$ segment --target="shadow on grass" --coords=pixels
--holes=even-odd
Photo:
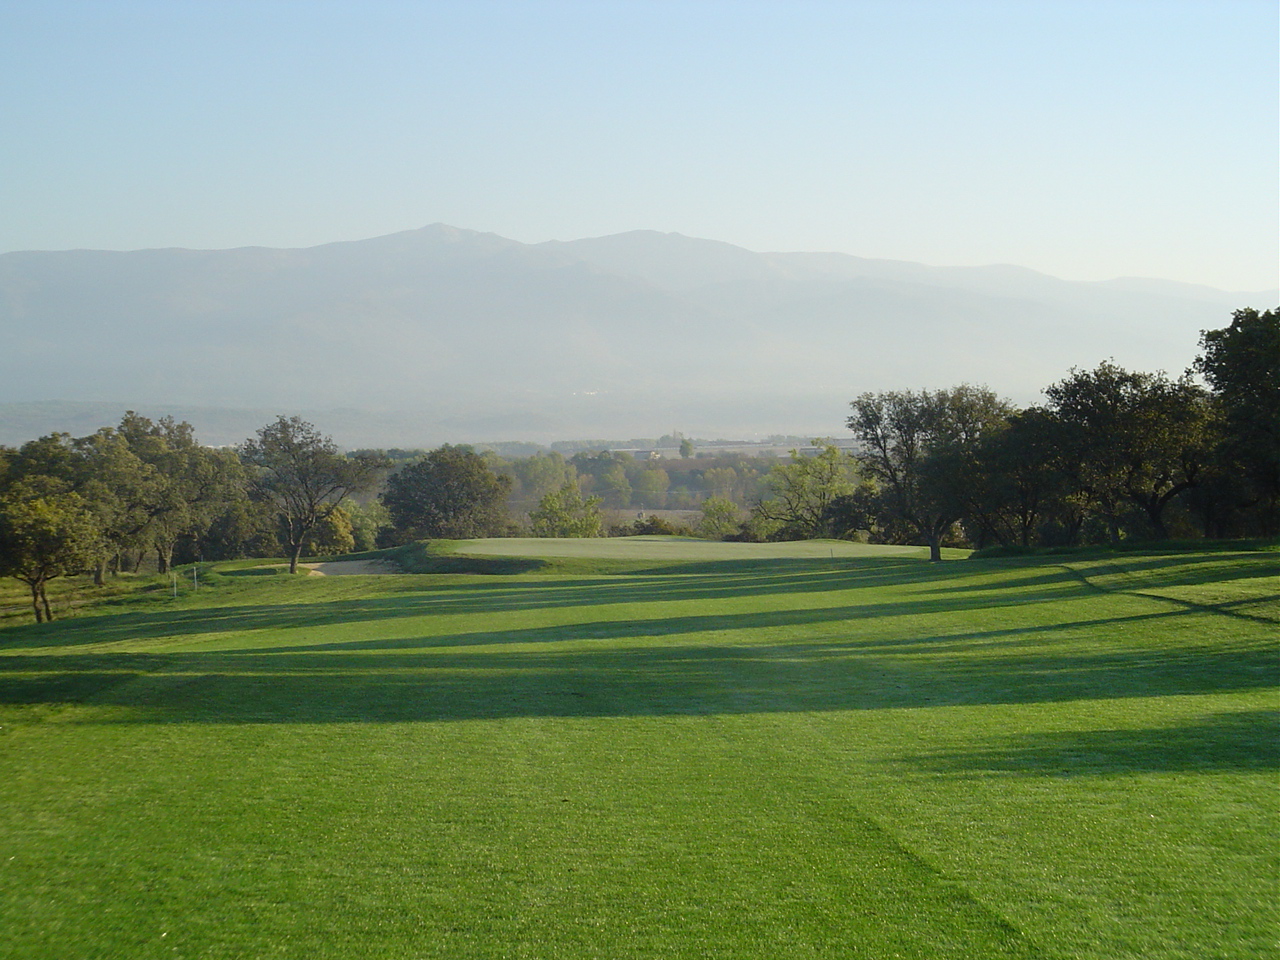
[[[889,603],[853,603],[836,607],[760,611],[650,620],[629,610],[626,621],[648,636],[648,623],[668,623],[660,632],[808,624],[834,620],[959,611],[1093,595],[1093,591],[1066,570],[1044,580],[1039,591],[1024,585],[1013,592],[987,582],[986,588],[953,595],[934,586],[938,571],[922,564],[897,561],[861,561],[854,567],[807,572],[749,572],[510,581],[481,578],[416,583],[407,578],[390,578],[376,586],[383,596],[295,603],[266,603],[122,613],[109,617],[93,616],[22,629],[3,636],[0,646],[60,647],[153,639],[175,639],[222,632],[311,627],[412,618],[627,604],[645,608],[657,603],[697,600],[713,608],[716,601],[841,591],[892,585],[899,589],[919,588],[918,598]],[[978,577],[983,571],[958,567],[947,569],[948,582],[958,576]]]
[[[448,721],[530,717],[613,717],[916,708],[1204,694],[1272,688],[1280,679],[1273,647],[1130,649],[1054,654],[1031,652],[1011,639],[1009,648],[973,650],[952,637],[864,644],[839,640],[745,645],[642,642],[632,646],[574,643],[530,649],[470,648],[445,638],[210,652],[24,655],[0,657],[0,704],[85,702],[114,708],[112,719],[134,722],[213,723],[316,723]],[[518,632],[511,642],[542,642],[544,631]],[[912,644],[907,657],[891,644]]]
[[[1259,710],[1209,715],[1185,726],[1029,734],[1007,739],[1003,744],[976,750],[924,754],[902,758],[902,762],[936,773],[968,775],[1058,775],[1063,776],[1121,774],[1137,772],[1165,772],[1280,771],[1280,710]]]
[[[89,704],[115,709],[81,714],[85,722],[250,723],[432,722],[534,717],[614,717],[888,709],[1190,695],[1268,689],[1280,684],[1280,663],[1271,639],[1233,639],[1197,644],[1189,631],[1164,630],[1213,613],[1147,599],[1112,616],[1052,622],[1042,613],[1006,617],[991,610],[1098,594],[1066,569],[1014,581],[971,581],[987,590],[952,591],[957,580],[988,576],[990,568],[948,565],[941,583],[939,569],[913,563],[863,561],[844,569],[781,573],[758,570],[644,577],[511,581],[475,580],[422,583],[411,589],[403,577],[384,581],[391,595],[315,602],[155,611],[91,618],[17,630],[0,646],[0,705]],[[403,618],[576,607],[588,610],[610,603],[630,604],[613,615],[561,625],[387,636]],[[939,769],[1032,769],[1076,749],[1069,743],[1029,740],[989,752],[933,758]],[[838,593],[847,604],[790,609],[715,602],[890,585],[901,593]],[[253,644],[252,630],[267,631],[262,642],[242,649],[172,650],[167,643],[228,632],[239,645]],[[1201,732],[1203,742],[1255,741],[1261,718],[1246,728],[1225,722]],[[306,642],[306,629],[353,625],[350,641]],[[706,613],[671,617],[655,601],[704,600]],[[1257,751],[1224,747],[1207,752],[1245,770]],[[893,618],[956,615],[923,631],[917,618],[895,626]],[[978,612],[991,629],[965,630],[967,612]],[[116,652],[103,645],[126,640],[132,649]],[[1142,753],[1135,742],[1117,756]]]
[[[1002,579],[1002,586],[1013,588],[1059,581],[1065,570],[1071,570],[1070,575],[1090,583],[1098,578],[1120,575],[1130,579],[1111,588],[1140,591],[1215,583],[1224,579],[1243,580],[1280,577],[1280,553],[1271,562],[1258,562],[1258,553],[1220,552],[1203,555],[1167,555],[1147,557],[1125,555],[1085,560],[1063,559],[1062,566],[1046,568],[1046,558],[993,560],[988,563],[1015,567],[1023,565],[1033,566],[1033,570],[1027,577]],[[981,584],[962,584],[947,588],[959,592],[982,588]]]
[[[287,565],[275,565],[271,566],[265,566],[220,570],[217,576],[236,578],[270,576],[290,576]]]
[[[536,572],[551,566],[548,561],[537,558],[493,557],[454,555],[441,555],[419,559],[404,567],[405,572],[416,574],[471,574],[491,576],[508,576]]]

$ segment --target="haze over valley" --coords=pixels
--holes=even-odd
[[[0,324],[10,333],[0,363],[0,442],[15,443],[42,432],[108,425],[127,408],[189,419],[208,443],[236,442],[268,415],[302,410],[348,445],[426,445],[440,442],[653,436],[673,428],[704,437],[839,433],[848,402],[859,392],[981,383],[1022,404],[1075,367],[1090,367],[1110,357],[1123,366],[1181,373],[1195,356],[1199,331],[1224,325],[1235,308],[1277,303],[1277,291],[1233,291],[1155,280],[1066,281],[1017,266],[943,267],[830,253],[757,253],[726,243],[646,230],[568,242],[529,243],[437,224],[373,239],[294,249],[17,252],[0,255]]]

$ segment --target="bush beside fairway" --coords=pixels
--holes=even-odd
[[[1255,551],[970,561],[929,565],[913,557],[843,557],[707,559],[692,545],[661,545],[673,558],[578,557],[514,576],[441,575],[323,578],[233,575],[248,563],[205,572],[201,592],[169,600],[161,588],[74,619],[0,630],[0,957],[833,957],[1256,958],[1276,951],[1280,557]]]

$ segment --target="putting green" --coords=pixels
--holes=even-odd
[[[500,538],[457,541],[456,553],[491,556],[550,558],[576,558],[702,561],[757,559],[822,558],[928,557],[925,547],[874,545],[828,540],[770,543],[719,542],[667,536],[641,536],[637,537],[568,539],[534,538]]]

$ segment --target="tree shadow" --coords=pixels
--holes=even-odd
[[[859,602],[833,607],[717,614],[701,616],[626,620],[644,635],[654,635],[648,624],[659,623],[661,633],[758,626],[799,625],[826,621],[959,611],[1034,603],[1093,593],[1066,571],[1044,581],[1042,590],[972,592],[970,596],[932,585],[939,575],[923,564],[911,563],[904,572],[894,561],[858,561],[859,567],[819,570],[799,575],[793,572],[707,573],[514,581],[496,581],[486,577],[421,584],[396,582],[380,587],[381,596],[288,603],[265,603],[178,610],[152,610],[64,620],[44,627],[29,625],[6,633],[0,647],[49,648],[153,639],[176,639],[229,631],[314,627],[409,618],[616,605],[645,605],[694,600],[709,603],[737,599],[833,592],[884,585],[923,587],[917,599],[891,602]],[[587,624],[565,630],[588,636],[597,627]],[[947,570],[947,580],[980,572]]]
[[[1123,555],[1101,559],[1074,560],[1064,557],[1060,565],[1046,568],[1047,559],[1042,557],[989,559],[981,562],[987,566],[1006,569],[1026,566],[1034,568],[1026,577],[1002,577],[999,588],[1016,588],[1075,580],[1091,583],[1094,578],[1118,575],[1132,577],[1132,584],[1125,588],[1134,591],[1154,590],[1174,586],[1194,586],[1222,581],[1224,564],[1229,568],[1232,580],[1266,579],[1280,577],[1280,555],[1272,562],[1258,562],[1259,553],[1217,552],[1204,555],[1164,555],[1149,557]],[[986,583],[969,584],[962,583],[943,589],[958,592],[988,588]],[[1254,561],[1247,566],[1234,565],[1241,560]]]
[[[1047,774],[1068,777],[1157,772],[1263,772],[1280,770],[1280,710],[1258,710],[1208,715],[1184,726],[1028,734],[1008,738],[1003,744],[980,749],[938,752],[899,758],[903,762],[931,772],[958,775],[1042,776]]]
[[[920,564],[858,564],[853,568],[787,573],[763,570],[513,582],[479,578],[405,586],[395,577],[384,595],[317,602],[151,611],[12,630],[0,651],[0,705],[21,706],[83,703],[110,709],[68,715],[70,721],[221,724],[439,722],[524,717],[615,717],[873,710],[1172,696],[1271,689],[1280,683],[1280,661],[1271,640],[1135,645],[1154,628],[1210,614],[1181,604],[1144,605],[1125,615],[972,630],[964,612],[992,609],[1097,594],[1067,570],[1011,589],[954,591],[955,579],[990,574],[981,567],[939,570]],[[572,623],[436,633],[396,621],[433,616],[611,605],[630,606]],[[1035,769],[1075,750],[1067,741],[1029,739],[980,752],[937,755],[930,761],[950,771]],[[845,593],[852,602],[820,607],[744,609],[715,602],[760,595],[807,594],[882,583],[917,591],[914,599],[883,599],[888,593]],[[1224,721],[1187,737],[1220,746],[1203,755],[1242,764],[1257,752],[1229,747],[1238,733],[1251,744],[1266,732],[1262,719],[1245,727]],[[168,643],[145,644],[233,632],[242,645],[252,630],[268,631],[268,643],[237,649],[173,650]],[[356,639],[305,641],[306,629],[354,625]],[[703,612],[673,616],[651,601],[704,600]],[[1156,764],[1157,732],[1147,749],[1135,739],[1110,762],[1147,750]],[[916,617],[957,614],[923,635]],[[862,629],[866,620],[879,621],[872,636]],[[128,641],[131,650],[111,650],[111,643]],[[281,629],[301,642],[285,643]]]
[[[1133,590],[1149,590],[1177,586],[1193,586],[1222,581],[1224,566],[1230,571],[1230,579],[1237,580],[1280,577],[1280,555],[1269,562],[1258,562],[1259,553],[1220,552],[1199,556],[1168,555],[1147,558],[1123,556],[1088,564],[1077,575],[1086,579],[1097,576],[1118,575],[1131,577]],[[1256,561],[1247,566],[1236,565],[1241,560]]]
[[[629,624],[598,624],[609,643],[550,643],[547,627],[515,632],[207,652],[13,654],[0,658],[0,703],[88,702],[117,709],[84,722],[243,723],[422,722],[528,717],[606,717],[868,710],[1191,695],[1272,688],[1280,679],[1274,648],[1263,646],[1109,650],[1060,654],[1030,651],[1010,635],[1006,647],[973,651],[975,635],[861,642],[840,639],[764,644],[671,643],[653,638],[688,631],[656,621],[639,633]]]

